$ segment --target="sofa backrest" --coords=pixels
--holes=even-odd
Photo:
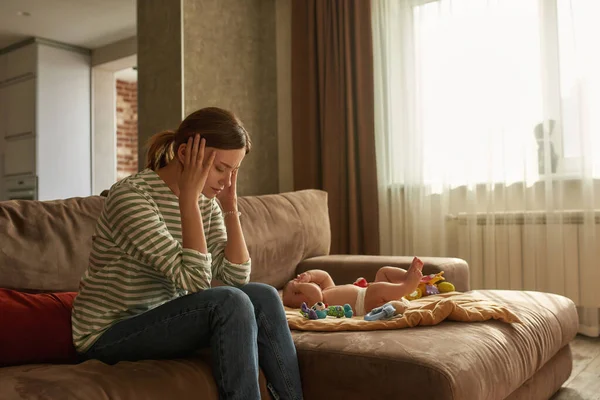
[[[87,267],[94,229],[104,203],[104,197],[93,196],[54,201],[20,201],[0,202],[0,287],[26,290],[47,291],[76,291],[81,276]],[[330,230],[326,193],[317,190],[302,191],[271,195],[240,197],[239,208],[242,213],[242,226],[252,260],[252,281],[264,282],[279,288],[294,275],[297,264],[306,258],[328,254],[330,245]]]
[[[267,283],[279,289],[290,279],[295,276],[296,266],[303,260],[307,258],[329,254],[331,239],[329,218],[326,192],[317,190],[304,190],[280,194],[243,197],[239,199],[239,209],[242,213],[241,220],[245,238],[252,261],[251,281]]]
[[[104,203],[104,198],[99,196],[63,200],[42,202],[38,201],[16,201],[0,202],[0,287],[19,289],[50,291],[77,291],[79,278],[87,266],[93,232]]]

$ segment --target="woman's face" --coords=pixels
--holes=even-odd
[[[245,155],[245,149],[224,150],[206,147],[205,157],[209,156],[213,150],[217,152],[212,166],[209,172],[206,183],[202,192],[205,197],[212,198],[219,194],[223,190],[227,188],[231,185],[232,173],[240,167]]]

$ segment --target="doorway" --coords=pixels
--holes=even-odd
[[[119,180],[137,171],[137,72],[136,67],[137,57],[136,54],[94,66],[92,70],[92,187],[94,195],[98,195],[110,187]]]
[[[137,110],[137,70],[135,66],[115,72],[115,78],[116,100],[116,150],[117,164],[116,179],[120,180],[130,175],[137,173],[138,169],[138,128],[137,119],[138,115]]]

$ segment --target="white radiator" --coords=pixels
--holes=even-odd
[[[458,239],[458,255],[470,264],[471,289],[506,289],[544,291],[563,295],[570,298],[579,306],[592,309],[595,316],[591,330],[599,331],[597,310],[600,306],[600,210],[587,212],[574,210],[557,213],[533,212],[483,214],[459,214],[451,218],[456,224]]]

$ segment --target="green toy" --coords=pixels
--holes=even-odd
[[[346,317],[347,318],[352,318],[353,314],[352,307],[348,304],[343,305],[345,306],[329,306],[327,309],[327,314],[328,316],[332,316],[338,318]]]

